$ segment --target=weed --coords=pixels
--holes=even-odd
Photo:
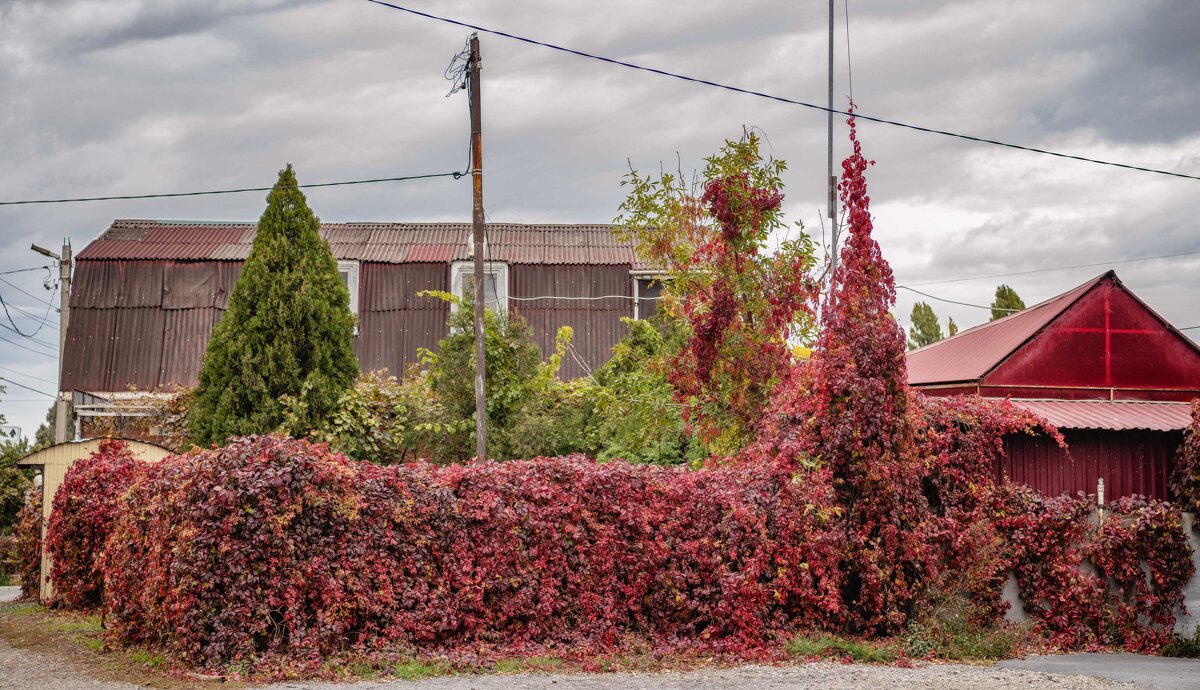
[[[1198,627],[1191,637],[1184,637],[1180,635],[1174,635],[1171,640],[1162,650],[1162,655],[1167,657],[1188,658],[1200,658],[1200,627]]]
[[[129,655],[130,659],[137,663],[142,664],[151,669],[157,669],[164,663],[165,657],[161,654],[154,653],[142,648],[130,650]]]

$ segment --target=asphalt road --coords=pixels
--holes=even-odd
[[[1110,679],[1122,682],[1134,682],[1147,687],[1162,690],[1200,690],[1200,659],[1176,659],[1121,653],[1117,654],[1080,653],[1065,655],[1043,656],[1032,656],[1025,659],[1003,661],[998,664],[1002,668],[1062,674],[1078,674]]]

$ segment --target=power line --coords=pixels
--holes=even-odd
[[[0,366],[0,370],[6,371],[10,373],[22,376],[53,385],[57,385],[57,382],[52,380],[46,379],[5,367]]]
[[[42,296],[36,295],[7,280],[3,278],[0,278],[0,282],[35,300],[39,304],[44,304],[48,302],[52,304],[53,300],[53,295],[48,300],[44,295]],[[56,280],[53,288],[47,288],[49,289],[53,289],[57,287],[57,280]]]
[[[650,67],[565,47],[461,21],[435,15],[380,0],[366,0],[374,4],[426,18],[570,54],[619,66],[725,90],[829,113],[851,116],[859,119],[911,130],[1073,160],[1114,167],[1200,181],[1200,176],[1103,160],[1001,141],[906,123],[898,121],[835,109],[815,104]]]
[[[0,376],[0,381],[2,381],[19,387],[26,390],[53,398],[58,397],[53,394],[42,391],[11,380]]]
[[[1196,329],[1200,329],[1200,325],[1195,325],[1197,326],[1191,326],[1182,328],[1178,328],[1177,330],[1182,331],[1192,330]]]
[[[1159,259],[1174,259],[1180,257],[1191,257],[1200,254],[1200,250],[1186,252],[1180,252],[1172,254],[1162,254],[1156,257],[1141,257],[1133,259],[1116,259],[1109,262],[1099,262],[1088,264],[1076,264],[1072,266],[1050,266],[1044,269],[1032,269],[1025,271],[1014,271],[1009,274],[994,274],[983,276],[970,276],[958,278],[949,278],[939,281],[924,281],[917,283],[909,283],[915,286],[935,286],[946,283],[959,283],[967,281],[981,281],[985,278],[1006,278],[1016,276],[1025,276],[1033,274],[1044,274],[1051,271],[1066,271],[1074,269],[1092,269],[1098,266],[1113,266],[1119,264],[1132,264],[1138,262],[1152,262]]]
[[[21,349],[53,359],[57,359],[57,353],[48,353],[41,350],[30,347],[22,343],[10,340],[2,335],[0,335],[0,341],[8,343]],[[33,341],[39,343],[42,341]]]
[[[947,303],[987,310],[1003,311],[1011,313],[1022,311],[1021,309],[1014,309],[986,306],[947,299],[935,296],[912,288],[904,285],[896,285],[897,289],[903,289],[923,296],[928,298]]]
[[[276,187],[254,187],[246,188],[165,193],[74,198],[0,201],[0,206],[11,205],[50,204],[119,200],[185,197],[270,191]],[[459,171],[442,173],[345,181],[284,186],[280,189],[303,189],[404,181],[427,179],[445,177],[461,178],[465,173]]]
[[[0,293],[0,307],[2,307],[5,315],[12,327],[13,331],[24,337],[32,339],[36,336],[47,323],[52,306],[52,302],[47,303],[47,308],[38,326],[30,333],[26,333],[22,331],[13,319],[9,310],[9,306],[3,297],[3,293]],[[38,318],[26,312],[13,304],[13,308],[31,318]]]

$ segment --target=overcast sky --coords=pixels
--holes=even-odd
[[[466,94],[448,96],[443,71],[470,31],[356,0],[53,0],[0,0],[0,200],[128,194],[271,185],[280,167],[293,162],[302,183],[464,170],[468,131]],[[838,1],[835,95],[840,107],[852,93],[862,113],[994,139],[1195,175],[1200,173],[1200,2],[849,0],[849,58],[842,1]],[[1031,305],[1102,273],[1105,266],[926,285],[917,283],[1200,250],[1200,182],[1030,154],[863,122],[859,128],[867,156],[878,161],[867,176],[877,236],[900,282],[949,300],[988,305],[998,282],[1008,282]],[[610,222],[623,196],[619,181],[626,168],[695,167],[746,125],[763,131],[774,156],[788,161],[786,211],[818,234],[825,193],[825,115],[819,112],[624,69],[485,34],[483,38],[485,205],[491,222]],[[395,0],[415,8],[573,48],[800,100],[825,102],[827,3],[819,0],[663,3],[626,0],[595,3]],[[117,218],[256,220],[264,205],[262,193],[219,197],[0,207],[0,272],[42,265],[29,243],[57,248],[67,236],[79,251]],[[310,191],[309,204],[326,221],[470,221],[470,183],[441,179]],[[1200,325],[1200,256],[1113,265],[1133,290],[1178,327]],[[55,390],[57,333],[52,320],[32,341],[0,328],[0,376],[45,392]],[[26,332],[40,323],[45,300],[44,271],[1,275],[0,296],[19,309],[12,316]],[[4,383],[0,412],[31,435],[51,399]],[[931,301],[943,324],[949,315],[964,329],[988,319],[985,310]],[[901,289],[895,311],[905,324],[916,296]],[[835,156],[847,154],[846,127],[838,121]]]

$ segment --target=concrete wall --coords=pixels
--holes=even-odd
[[[1182,608],[1176,614],[1175,632],[1180,635],[1189,637],[1195,634],[1200,624],[1200,535],[1193,529],[1197,516],[1191,513],[1183,513],[1182,518],[1183,529],[1191,547],[1192,560],[1196,570],[1191,579],[1183,589],[1184,601]],[[1013,622],[1023,622],[1029,619],[1020,598],[1015,575],[1010,573],[1003,587],[1003,599],[1011,605],[1004,618]],[[1092,567],[1085,563],[1084,567]]]

